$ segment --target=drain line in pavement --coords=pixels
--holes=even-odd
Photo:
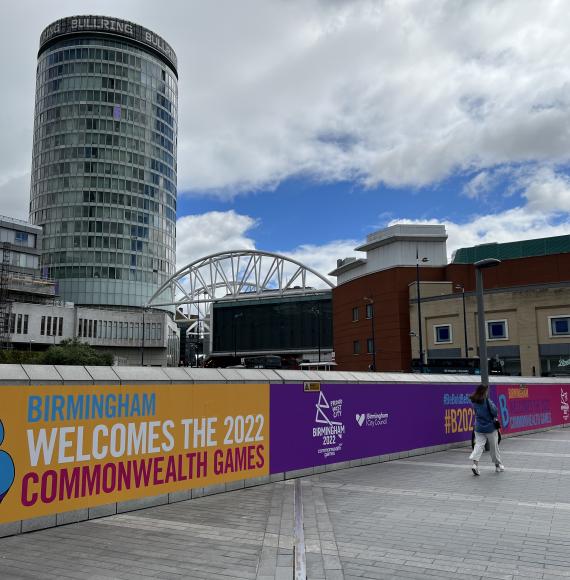
[[[306,580],[306,567],[305,542],[303,524],[303,508],[302,501],[301,480],[296,478],[294,488],[294,576],[295,580]]]

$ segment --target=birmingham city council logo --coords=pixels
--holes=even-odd
[[[374,413],[356,413],[355,418],[357,423],[359,427],[376,427],[388,424],[389,415],[388,413],[380,412],[376,412]]]
[[[0,503],[1,503],[12,485],[15,477],[15,467],[11,456],[6,452],[0,449]],[[3,444],[5,432],[2,421],[0,419],[0,446]]]

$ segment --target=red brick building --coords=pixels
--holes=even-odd
[[[411,337],[410,309],[415,303],[416,278],[419,271],[422,309],[427,309],[429,301],[442,300],[447,297],[430,295],[430,282],[449,282],[447,299],[461,300],[461,290],[455,287],[464,285],[466,295],[475,309],[475,270],[472,262],[488,257],[497,257],[503,260],[500,266],[485,271],[485,290],[489,294],[510,289],[524,291],[540,288],[563,287],[569,298],[568,311],[570,316],[570,236],[509,244],[489,244],[459,250],[453,263],[447,264],[445,227],[437,225],[396,225],[368,236],[366,243],[355,250],[366,252],[366,258],[338,260],[337,268],[329,274],[337,276],[338,284],[333,291],[333,330],[335,359],[339,370],[369,370],[374,364],[377,371],[410,371],[412,356],[418,357],[417,336],[417,324]],[[427,340],[428,324],[423,320],[424,352],[428,352]],[[570,354],[570,337],[567,344],[557,344],[561,356],[567,348]],[[474,341],[469,356],[477,356],[477,346]],[[465,356],[464,349],[454,356]]]

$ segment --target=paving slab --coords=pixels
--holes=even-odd
[[[559,429],[515,438],[506,438],[501,445],[506,472],[496,474],[486,453],[483,457],[480,477],[472,476],[466,447],[334,471],[322,471],[301,479],[307,577],[317,579],[380,578],[431,579],[462,578],[531,579],[570,578],[570,429]],[[294,557],[294,481],[287,480],[214,495],[193,492],[194,499],[75,523],[0,539],[0,578],[54,578],[198,578],[227,580],[231,578],[292,578]],[[23,528],[31,530],[55,524],[49,518],[35,521]]]

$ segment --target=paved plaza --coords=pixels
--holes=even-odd
[[[558,579],[570,576],[570,429],[558,429],[504,440],[501,447],[507,471],[497,475],[484,454],[480,478],[471,475],[467,447],[328,473],[231,492],[26,534],[0,539],[0,579],[69,578],[79,579],[192,578],[217,579],[242,578],[299,578],[304,569],[308,579],[371,578],[501,578]]]

